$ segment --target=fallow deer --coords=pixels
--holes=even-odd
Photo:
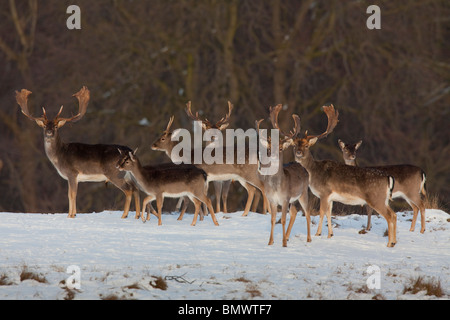
[[[278,122],[278,114],[283,105],[278,105],[274,108],[270,107],[270,119],[274,128],[279,130],[280,134],[284,136],[279,142],[278,153],[271,153],[272,143],[271,138],[265,139],[263,135],[260,137],[261,143],[267,150],[269,154],[275,156],[270,160],[278,162],[278,169],[276,173],[271,175],[260,174],[260,177],[263,182],[267,198],[270,204],[271,222],[271,231],[268,245],[273,245],[273,234],[276,218],[277,208],[280,204],[282,211],[281,221],[283,233],[283,241],[282,245],[286,247],[292,227],[296,218],[297,212],[295,202],[299,201],[305,215],[307,222],[307,242],[311,242],[310,229],[310,214],[308,202],[308,173],[299,163],[294,162],[283,164],[283,152],[292,145],[290,141],[297,133],[298,128],[298,115],[293,115],[295,123],[294,131],[289,134],[284,133],[279,127]],[[289,205],[290,219],[287,231],[285,230],[286,216]],[[259,133],[259,126],[263,119],[256,122],[256,126]],[[262,164],[259,161],[258,172],[260,172]],[[263,148],[260,152],[264,152]]]
[[[424,233],[425,229],[425,206],[421,194],[426,196],[425,186],[426,176],[424,171],[420,168],[416,166],[407,164],[402,164],[400,165],[393,165],[369,167],[383,171],[395,178],[395,184],[392,193],[392,198],[402,198],[413,208],[413,218],[410,231],[414,231],[419,209],[421,214],[421,233]],[[338,143],[343,153],[345,164],[352,166],[358,166],[356,158],[356,152],[362,143],[362,140],[354,144],[347,144],[339,139]],[[372,208],[367,209],[368,218],[366,230],[370,230],[371,226],[371,220]]]
[[[349,205],[360,205],[367,204],[386,219],[388,226],[388,240],[387,247],[393,247],[396,243],[396,214],[389,206],[389,201],[391,197],[394,184],[394,178],[386,173],[377,169],[365,168],[350,166],[330,160],[315,160],[311,153],[310,149],[318,140],[323,138],[333,131],[338,122],[338,117],[339,113],[335,110],[333,105],[322,107],[328,118],[328,125],[326,131],[319,135],[308,135],[306,131],[304,138],[295,137],[290,141],[294,146],[294,152],[295,160],[301,164],[308,172],[309,176],[309,185],[311,192],[320,199],[320,220],[316,235],[321,235],[322,229],[323,217],[326,212],[328,224],[328,237],[330,238],[333,234],[331,222],[331,212],[333,201],[337,201]]]
[[[136,212],[136,219],[140,211],[139,204],[139,191],[128,178],[125,177],[125,173],[121,172],[116,168],[116,164],[120,156],[118,149],[128,152],[133,150],[125,146],[99,144],[93,145],[78,143],[65,143],[60,139],[58,130],[67,123],[78,121],[85,115],[90,97],[90,93],[87,87],[83,87],[80,91],[73,95],[79,101],[79,113],[69,119],[60,117],[63,109],[62,105],[56,117],[52,120],[48,119],[44,107],[42,117],[35,117],[30,114],[28,107],[28,97],[32,92],[22,88],[20,92],[16,91],[16,100],[20,107],[23,114],[43,129],[45,151],[49,159],[61,177],[68,181],[68,189],[69,207],[68,218],[74,218],[76,214],[76,199],[78,182],[92,182],[109,181],[125,193],[126,199],[122,218],[126,218],[128,214],[133,193],[135,198]]]
[[[248,196],[244,211],[243,216],[247,216],[251,206],[256,190],[256,188],[260,190],[263,196],[265,205],[267,202],[264,191],[264,186],[257,173],[257,164],[249,163],[249,155],[247,152],[246,155],[245,164],[240,164],[235,161],[234,163],[230,164],[225,161],[221,164],[209,164],[203,163],[195,165],[205,171],[208,176],[208,181],[218,181],[237,180],[247,190]],[[169,121],[167,127],[162,134],[152,145],[152,149],[165,152],[168,157],[172,160],[171,156],[174,148],[178,142],[172,139],[172,134],[171,127],[174,119],[173,115]],[[193,163],[194,155],[194,150],[191,150],[191,163]],[[223,152],[224,157],[227,152]]]
[[[228,101],[228,113],[218,121],[214,123],[211,122],[207,119],[200,119],[198,112],[194,115],[191,109],[191,104],[190,100],[187,104],[186,111],[187,115],[194,121],[201,121],[203,130],[207,130],[214,129],[221,131],[225,130],[229,125],[231,113],[233,109],[233,105]],[[216,212],[221,212],[221,199],[223,203],[223,212],[226,213],[228,212],[227,203],[228,195],[232,180],[227,180],[223,181],[213,181],[214,188],[215,192],[216,202]]]
[[[143,167],[133,151],[123,154],[117,163],[118,170],[130,172],[140,189],[147,194],[142,204],[143,211],[142,215],[142,219],[145,223],[144,211],[148,203],[156,199],[157,204],[158,225],[163,224],[161,219],[163,202],[165,197],[176,198],[187,196],[195,204],[195,214],[191,225],[194,226],[196,223],[201,204],[204,203],[210,212],[214,225],[218,225],[211,202],[207,195],[208,186],[207,181],[207,174],[202,170],[192,165],[183,164],[179,165],[168,166],[164,168],[148,166]],[[147,220],[151,217],[147,213]]]

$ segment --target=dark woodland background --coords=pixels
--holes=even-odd
[[[59,130],[65,142],[114,143],[139,148],[139,156],[144,163],[168,162],[163,153],[151,150],[150,145],[161,133],[171,115],[175,116],[174,128],[191,128],[191,122],[184,112],[185,103],[191,99],[193,109],[215,121],[226,113],[228,100],[234,104],[230,128],[251,128],[256,119],[268,117],[268,107],[281,103],[288,107],[279,118],[285,129],[292,126],[290,114],[297,113],[301,116],[303,130],[318,134],[324,131],[327,122],[320,106],[331,103],[340,111],[340,121],[334,132],[315,146],[312,152],[317,159],[328,158],[342,161],[338,138],[348,142],[364,141],[358,153],[360,166],[411,163],[422,167],[427,172],[427,192],[439,200],[440,207],[449,208],[450,182],[450,2],[446,0],[403,1],[282,0],[260,1],[213,0],[91,1],[74,0],[66,1],[6,0],[0,2],[0,163],[0,210],[19,212],[68,212],[67,183],[57,173],[45,155],[41,128],[21,114],[14,95],[15,90],[26,88],[32,91],[29,102],[32,113],[40,117],[42,105],[52,117],[64,105],[64,117],[77,112],[76,100],[71,95],[85,85],[92,91],[87,115],[80,121]],[[122,209],[124,196],[117,188],[99,183],[82,183],[78,189],[77,207],[79,212],[101,211],[107,209]],[[68,30],[66,9],[71,3],[81,7],[82,30]],[[381,30],[366,29],[367,7],[376,3],[381,9]],[[233,184],[228,208],[242,210],[246,192],[237,184]],[[292,160],[292,149],[285,157]]]

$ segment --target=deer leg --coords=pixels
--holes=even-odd
[[[388,206],[386,206],[386,211],[388,212],[388,216],[390,220],[388,223],[389,224],[388,231],[389,233],[389,226],[390,228],[392,233],[389,237],[388,247],[393,247],[397,242],[396,238],[397,228],[396,230],[397,217],[396,213]]]
[[[75,178],[69,178],[68,181],[68,191],[69,205],[69,209],[68,218],[74,218],[76,215],[76,201],[77,189],[78,183],[75,176]]]
[[[425,207],[423,201],[420,196],[420,194],[417,195],[414,200],[410,199],[411,198],[406,199],[408,203],[413,209],[413,217],[410,230],[412,233],[415,229],[416,220],[418,215],[419,210],[421,214],[421,233],[424,233],[425,229]]]
[[[248,196],[246,205],[243,213],[242,216],[247,216],[251,206],[254,196],[256,188],[253,186],[247,183],[244,183],[243,185],[246,189],[248,193]]]
[[[154,198],[153,195],[149,195],[144,198],[142,206],[142,214],[141,218],[143,222],[146,222],[146,220],[149,220],[150,216],[150,210],[147,214],[147,218],[143,217],[145,216],[145,211],[147,207],[147,204],[151,202]]]
[[[419,231],[423,234],[425,231],[425,207],[424,203],[421,198],[419,201],[419,207],[421,215],[421,231]]]
[[[191,226],[195,226],[196,224],[197,219],[200,208],[202,203],[201,202],[201,201],[196,198],[192,198],[191,200],[193,201],[195,208],[194,216],[193,220],[191,224]]]
[[[292,203],[290,206],[289,210],[290,214],[290,219],[288,227],[286,234],[286,239],[289,240],[291,230],[295,221],[297,214],[297,210],[294,204]]]
[[[312,241],[310,232],[310,228],[311,220],[309,208],[309,199],[308,190],[306,190],[302,195],[299,200],[300,203],[303,211],[305,215],[307,222],[307,242],[311,242]]]
[[[385,205],[383,208],[383,206],[377,207],[370,204],[369,204],[375,211],[386,219],[388,226],[388,242],[387,247],[393,247],[396,243],[396,215],[390,207]]]
[[[270,207],[270,205],[269,201],[266,196],[264,191],[262,190],[261,189],[261,193],[263,197],[263,209],[262,214],[266,214],[268,211]]]
[[[328,233],[328,238],[331,238],[333,235],[332,224],[331,219],[331,215],[333,203],[331,200],[328,205],[328,210],[326,212],[327,217]]]
[[[208,209],[206,205],[206,204],[203,203],[203,215],[208,215]]]
[[[164,199],[162,194],[158,194],[156,197],[157,205],[158,221],[158,225],[162,225],[162,208]]]
[[[365,208],[366,206],[367,219],[367,223],[366,230],[369,231],[370,231],[371,227],[371,217],[373,210],[371,207],[366,205]]]
[[[286,218],[288,206],[288,201],[284,201],[283,205],[282,206],[282,211],[281,220],[283,237],[282,240],[282,245],[283,247],[287,247],[287,239],[285,226],[286,222]]]
[[[408,204],[412,207],[413,211],[413,216],[411,226],[409,231],[412,232],[415,230],[415,226],[417,217],[418,215],[419,209],[416,205],[411,203],[408,200]]]
[[[183,218],[184,214],[186,211],[188,205],[188,201],[186,200],[190,199],[186,196],[180,198],[177,205],[177,208],[179,208],[178,205],[181,201],[183,202],[180,214],[178,218],[176,219],[181,221]]]
[[[321,236],[322,231],[322,227],[324,215],[327,210],[328,212],[328,200],[323,200],[321,197],[320,202],[320,215],[319,224],[315,236]]]
[[[121,190],[124,192],[126,199],[125,198],[124,212],[121,218],[123,219],[127,218],[131,202],[132,198],[133,192],[132,190],[128,190],[124,189],[125,190]],[[140,216],[140,213],[139,214]]]
[[[180,210],[182,206],[183,201],[184,203],[184,197],[180,197],[177,203],[176,208],[177,211],[181,211]]]
[[[203,208],[207,209],[206,208],[206,205],[205,204],[201,204],[199,211],[200,219],[200,221],[203,221],[204,219],[205,213],[203,212],[205,212]]]
[[[226,180],[228,181],[223,181],[222,186],[222,196],[223,208],[223,212],[226,213],[228,212],[227,205],[228,194],[229,192],[232,180]]]
[[[209,212],[210,210],[211,217],[213,221],[213,222],[216,226],[220,226],[219,225],[216,219],[214,211],[212,206],[211,201],[208,197],[205,196],[204,202],[208,208]]]
[[[220,212],[221,211],[221,207],[220,202],[221,202],[222,186],[222,181],[214,181],[213,184],[214,184],[216,203],[216,212]]]
[[[270,205],[270,209],[269,209],[271,216],[271,229],[269,241],[268,245],[272,245],[274,243],[273,238],[274,228],[276,221],[277,207],[278,206],[271,203]]]
[[[252,212],[257,212],[258,205],[261,197],[261,193],[257,191],[256,193],[255,191],[255,197],[254,197],[251,209]],[[265,213],[264,211],[263,213]]]
[[[129,183],[124,179],[116,176],[110,175],[108,179],[113,184],[124,193],[126,198],[125,201],[122,218],[123,219],[127,218],[133,194],[135,197],[135,203],[140,201],[139,196],[139,190],[135,188],[135,186]],[[137,204],[136,207],[136,218],[139,218],[140,212],[139,204]],[[137,194],[137,198],[136,200],[136,196]]]
[[[140,197],[139,190],[134,190],[133,192],[135,203],[135,211],[136,209],[135,219],[139,219],[141,214],[140,201]],[[142,214],[144,214],[143,212]]]

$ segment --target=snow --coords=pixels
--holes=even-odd
[[[372,230],[366,234],[357,233],[365,226],[367,217],[354,214],[333,217],[334,237],[328,239],[325,226],[322,236],[315,236],[319,216],[312,217],[312,242],[306,243],[306,220],[299,212],[286,249],[281,246],[281,223],[275,226],[274,245],[268,246],[271,217],[251,212],[246,218],[241,216],[242,212],[216,214],[220,226],[214,226],[209,216],[190,227],[193,215],[187,213],[182,221],[177,221],[177,212],[163,214],[162,226],[158,226],[154,215],[147,224],[134,219],[134,213],[130,212],[128,219],[120,219],[122,212],[114,211],[77,215],[75,219],[68,219],[66,214],[48,214],[0,213],[0,299],[97,299],[108,298],[131,299],[213,299],[218,300],[241,299],[371,299],[375,296],[385,299],[450,299],[450,253],[449,214],[439,210],[426,210],[426,233],[420,234],[420,217],[414,233],[409,231],[412,212],[399,212],[397,226],[397,246],[387,249],[386,221],[380,216],[372,216]],[[431,281],[439,281],[445,296],[426,295],[425,291],[404,293],[404,288],[420,276]],[[79,267],[79,289],[68,290],[68,266]],[[367,289],[367,281],[373,274],[367,270],[371,266],[379,266],[379,288]],[[20,274],[24,269],[45,278],[45,283],[29,279],[21,281]],[[157,286],[159,276],[167,286],[166,290]]]

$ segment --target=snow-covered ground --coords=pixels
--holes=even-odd
[[[163,215],[163,226],[158,226],[154,215],[147,224],[135,219],[132,211],[127,219],[121,219],[121,212],[113,211],[77,215],[75,219],[68,219],[65,214],[40,214],[0,213],[0,299],[202,299],[370,299],[374,297],[384,299],[439,299],[423,291],[416,293],[403,291],[421,276],[425,281],[439,283],[445,294],[440,299],[450,299],[450,215],[440,210],[427,210],[426,233],[420,234],[420,217],[415,232],[409,232],[412,212],[398,212],[398,244],[393,248],[386,248],[387,239],[384,235],[387,225],[383,218],[374,215],[372,230],[366,234],[357,233],[366,223],[366,216],[354,215],[333,217],[334,237],[327,239],[326,221],[322,237],[314,237],[319,217],[313,217],[312,243],[306,243],[306,222],[303,216],[298,215],[287,248],[281,247],[281,224],[276,224],[275,245],[267,246],[270,229],[270,216],[252,213],[243,218],[240,212],[216,215],[220,226],[214,226],[209,216],[194,227],[190,226],[193,215],[186,214],[183,221],[177,221],[177,213]],[[20,280],[24,270],[38,276],[41,280]],[[74,278],[79,289],[67,290],[68,277]],[[379,289],[369,289],[366,282],[370,278],[373,284],[379,284]],[[74,266],[75,274],[67,273],[69,266]],[[373,272],[367,269],[371,266],[376,266]]]

